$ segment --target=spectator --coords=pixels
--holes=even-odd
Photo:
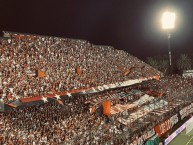
[[[8,33],[10,37],[1,40],[2,44],[0,46],[0,57],[2,77],[2,84],[3,92],[0,97],[6,102],[10,102],[23,97],[30,97],[36,95],[41,96],[53,91],[66,91],[76,89],[88,88],[124,81],[131,79],[137,79],[141,77],[147,77],[161,74],[160,72],[122,50],[117,50],[108,46],[95,46],[86,41],[44,36],[28,35]],[[43,78],[32,77],[37,70],[40,70],[47,76]],[[131,68],[134,68],[124,76],[124,72]],[[76,69],[78,68],[81,74],[77,74]],[[120,65],[122,68],[120,71]]]

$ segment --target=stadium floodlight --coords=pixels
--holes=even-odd
[[[171,12],[167,12],[169,11],[165,12],[164,12],[162,16],[162,28],[165,29],[171,29],[175,28],[175,21],[176,17],[175,13]]]
[[[163,13],[161,21],[162,21],[162,28],[166,30],[167,30],[168,44],[169,60],[169,68],[170,70],[169,70],[171,74],[171,68],[172,63],[171,58],[171,50],[170,46],[171,32],[170,30],[175,28],[175,24],[176,14],[172,12],[167,11]]]

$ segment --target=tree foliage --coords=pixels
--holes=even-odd
[[[160,56],[156,57],[148,57],[147,59],[147,63],[153,67],[157,69],[165,74],[168,72],[169,68],[169,64],[168,60],[165,59],[165,56],[162,57]]]
[[[151,57],[148,57],[147,59],[147,63],[153,67],[157,69],[158,69],[158,64],[157,60]]]
[[[174,73],[180,73],[184,70],[188,70],[192,69],[193,59],[190,59],[193,58],[193,54],[192,53],[192,58],[191,55],[183,54],[180,55],[179,56],[177,55],[173,55],[172,64],[171,69],[175,71],[174,72],[172,71]],[[153,67],[157,69],[165,74],[169,74],[169,69],[170,71],[169,66],[170,68],[169,63],[169,59],[167,55],[157,55],[159,56],[148,57],[147,59],[147,63]]]
[[[188,55],[184,54],[181,54],[179,59],[177,61],[177,66],[178,70],[183,71],[183,70],[187,70],[191,69],[192,62],[190,58],[189,59]]]

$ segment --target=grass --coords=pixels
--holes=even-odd
[[[186,134],[186,130],[183,131],[183,132],[179,134],[176,138],[173,138],[175,139],[168,144],[170,145],[193,145],[193,129],[189,134],[189,135]]]

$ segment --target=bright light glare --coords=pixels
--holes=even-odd
[[[175,20],[176,16],[175,13],[169,12],[164,12],[162,16],[162,28],[165,29],[173,29],[175,26]]]

